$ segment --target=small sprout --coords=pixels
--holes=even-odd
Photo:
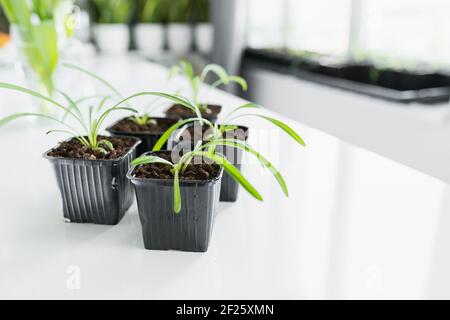
[[[107,155],[108,154],[108,150],[107,152],[104,148],[100,147],[97,147],[91,150],[98,152],[99,152],[104,155]]]
[[[135,115],[129,118],[138,125],[141,126],[152,125],[156,126],[157,125],[157,121],[154,119],[150,118],[149,114],[145,113],[147,114],[139,115]]]
[[[110,141],[106,140],[102,140],[98,142],[99,147],[100,146],[102,145],[108,149],[109,151],[113,151],[115,150],[114,146]]]
[[[132,163],[133,166],[137,166],[158,163],[168,165],[171,167],[171,172],[174,178],[174,185],[173,189],[174,195],[174,201],[173,205],[175,214],[179,214],[182,208],[181,201],[180,181],[187,167],[192,161],[192,159],[196,156],[209,159],[218,165],[222,167],[252,195],[258,200],[262,201],[263,199],[259,193],[240,172],[237,168],[230,163],[223,157],[219,155],[210,154],[203,151],[204,147],[199,144],[194,150],[183,155],[178,162],[175,164],[156,156],[150,155],[144,155],[136,159]]]

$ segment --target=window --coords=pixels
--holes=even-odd
[[[289,48],[297,50],[309,51],[337,55],[341,55],[346,53],[349,45],[351,14],[351,0],[289,0],[289,26],[288,39],[287,43]]]
[[[410,61],[423,61],[437,66],[446,64],[450,66],[450,21],[449,17],[450,9],[450,1],[446,0],[365,0],[361,10],[361,38],[360,43],[361,49],[372,55],[387,58],[392,58]]]
[[[450,66],[450,4],[449,0],[282,0],[249,0],[249,13],[248,46],[253,49],[274,48],[315,52],[321,54],[351,57],[382,61],[386,63],[412,63],[416,66],[419,61],[439,67]]]

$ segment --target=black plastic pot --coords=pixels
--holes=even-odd
[[[215,214],[218,207],[220,193],[221,181],[223,170],[219,176],[213,180],[205,181],[180,181],[180,187],[182,202],[182,209],[179,214],[175,214],[173,208],[173,180],[143,179],[133,177],[133,169],[128,172],[128,177],[135,186],[140,219],[142,226],[144,245],[147,250],[175,250],[193,252],[207,252],[213,228]],[[157,155],[168,151],[149,153]]]
[[[154,146],[164,133],[164,132],[158,134],[142,132],[126,132],[118,131],[113,129],[116,124],[123,120],[122,119],[106,129],[107,132],[114,136],[135,137],[141,140],[141,144],[138,145],[136,153],[139,156],[147,152],[152,151]],[[161,150],[167,150],[167,144],[165,144]],[[153,118],[156,120],[165,119],[163,118]],[[177,122],[174,118],[174,124]]]
[[[131,161],[136,157],[136,148],[141,141],[136,138],[136,143],[130,150],[130,151],[119,159],[111,160],[92,160],[57,158],[48,156],[52,149],[44,154],[44,158],[48,159],[53,165],[56,175],[63,202],[63,207],[64,217],[67,222],[76,223],[91,223],[105,225],[115,225],[119,223],[133,202],[133,188],[131,183],[126,177]]]
[[[239,189],[239,183],[234,179],[226,172],[224,172],[221,184],[222,184],[221,188],[220,201],[223,202],[236,202],[238,197]],[[220,146],[216,148],[216,153],[224,155],[238,170],[242,169],[243,150],[227,146]],[[177,139],[177,133],[169,141],[168,146],[169,150],[177,149],[186,151],[191,151],[196,145],[199,141],[181,141]],[[239,128],[245,132],[245,141],[247,141],[249,134],[249,127],[239,126]],[[187,129],[187,125],[178,132],[178,137],[183,131]],[[233,134],[232,136],[227,138],[234,138]]]

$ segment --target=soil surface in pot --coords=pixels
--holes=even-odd
[[[99,151],[95,151],[83,145],[75,138],[74,138],[69,141],[62,142],[59,146],[48,153],[48,156],[58,158],[78,159],[93,160],[112,160],[120,158],[124,155],[136,144],[136,140],[134,139],[123,137],[114,137],[98,136],[98,141],[105,140],[110,141],[113,145],[115,150],[109,151],[105,154]]]
[[[158,134],[162,134],[175,124],[177,123],[177,120],[171,119],[166,119],[162,118],[154,119],[145,125],[140,125],[135,122],[129,118],[127,118],[118,122],[118,123],[111,127],[112,131],[128,133],[141,133]]]
[[[191,163],[188,166],[184,174],[179,177],[181,181],[200,181],[204,180],[205,181],[214,179],[218,177],[220,173],[220,166],[213,164],[204,163],[200,164],[195,164]],[[154,179],[173,180],[173,175],[171,172],[171,166],[163,164],[148,164],[146,165],[142,165],[136,168],[133,173],[133,176],[137,178],[150,179]],[[170,153],[168,154],[158,154],[158,156],[166,160],[171,161],[171,157]],[[195,163],[199,163],[199,159],[197,158]]]
[[[184,119],[189,118],[196,117],[196,114],[191,110],[181,105],[174,105],[166,111],[166,115],[170,117],[177,118],[177,119],[182,118]],[[222,109],[222,107],[218,105],[208,105],[208,107],[207,112],[202,112],[202,117],[207,118],[214,117],[212,118],[217,118],[220,113]]]
[[[199,126],[191,126],[186,129],[189,133],[189,137],[193,138],[194,141],[198,141],[202,140],[212,134],[213,130],[209,127],[203,126],[201,133],[200,131],[198,127]],[[223,138],[232,139],[238,139],[244,141],[246,140],[248,132],[248,128],[237,126],[238,127],[237,129],[228,131],[223,134]],[[184,138],[184,133],[182,135]]]

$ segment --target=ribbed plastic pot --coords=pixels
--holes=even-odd
[[[136,148],[140,142],[137,138],[133,138],[137,141],[127,154],[118,159],[112,160],[92,160],[57,158],[48,156],[50,150],[44,154],[44,158],[48,159],[53,165],[55,171],[58,184],[62,196],[64,217],[67,222],[76,223],[91,223],[105,225],[115,225],[119,223],[132,204],[134,199],[133,189],[132,185],[126,176],[131,162],[136,157]]]
[[[107,132],[114,136],[131,137],[135,137],[141,140],[141,144],[138,144],[136,154],[139,156],[147,152],[152,151],[154,146],[163,134],[141,133],[124,132],[118,131],[113,129],[116,124],[120,122],[120,121],[111,126],[106,129]],[[165,144],[161,150],[167,150],[167,144]],[[162,119],[160,118],[155,118],[155,120]]]
[[[234,179],[226,172],[224,172],[221,184],[220,202],[236,202],[238,197],[240,187],[238,182]],[[240,171],[242,167],[243,151],[244,150],[226,146],[220,146],[216,148],[216,153],[222,154]],[[181,142],[177,141],[177,134],[173,135],[168,143],[168,149],[171,150],[177,148],[181,150],[191,150],[195,147],[196,143],[192,141],[188,143],[183,141]],[[246,141],[248,138],[249,132],[249,128],[242,126],[238,127],[246,132]],[[180,133],[187,128],[187,126],[178,131]]]
[[[175,215],[173,208],[173,180],[143,179],[133,177],[133,169],[128,172],[128,177],[135,186],[140,220],[142,227],[144,245],[147,250],[173,250],[191,252],[207,252],[212,234],[214,220],[219,202],[222,172],[217,178],[207,181],[180,181],[181,201],[182,211]],[[162,152],[156,152],[156,156]]]

